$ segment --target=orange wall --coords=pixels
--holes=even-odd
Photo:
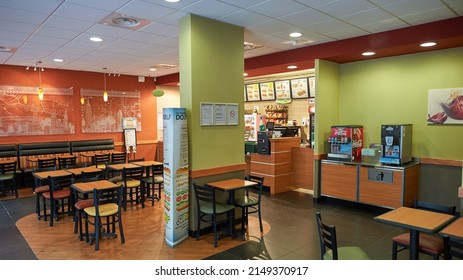
[[[103,92],[104,88],[103,73],[50,69],[45,67],[45,71],[41,73],[42,87],[47,88],[68,88],[73,87],[74,95],[74,117],[76,128],[76,133],[65,135],[23,136],[0,137],[0,144],[12,144],[38,142],[66,141],[79,140],[102,139],[114,139],[116,146],[116,150],[122,151],[123,147],[119,145],[123,140],[123,133],[82,133],[81,122],[81,118],[80,89],[99,89]],[[137,141],[138,141],[136,157],[144,157],[147,159],[154,159],[156,147],[154,143],[157,138],[157,133],[156,126],[157,122],[156,107],[156,99],[151,93],[156,88],[153,78],[146,78],[144,82],[138,82],[138,76],[121,75],[120,77],[107,76],[107,90],[128,91],[139,91],[141,98],[140,102],[141,108],[141,122],[142,128],[140,132],[137,132]],[[7,85],[35,87],[39,84],[37,72],[31,69],[27,71],[25,67],[16,66],[0,65],[0,85]]]

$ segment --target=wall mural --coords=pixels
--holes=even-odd
[[[138,118],[137,127],[137,131],[141,131],[141,122],[139,121],[141,116],[140,105],[140,93],[137,91],[108,91],[108,100],[106,103],[103,99],[103,90],[81,89],[81,94],[82,128],[82,133],[94,133],[117,132],[123,132],[122,125],[123,118],[130,117]]]
[[[73,88],[43,88],[44,91],[43,100],[39,100],[37,92],[39,88],[35,87],[5,86],[0,86],[0,136],[52,135],[57,134],[75,134],[75,129],[74,116],[72,103],[73,99]]]

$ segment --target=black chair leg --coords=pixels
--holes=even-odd
[[[393,242],[392,256],[392,260],[397,260],[397,254],[398,246],[396,242]]]

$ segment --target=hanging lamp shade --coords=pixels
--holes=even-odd
[[[160,97],[164,95],[164,91],[163,90],[155,89],[154,91],[153,89],[153,93],[152,91],[153,96],[158,97]]]
[[[42,88],[40,87],[39,86],[38,93],[38,97],[40,101],[42,101],[44,96],[44,92]]]
[[[103,94],[103,98],[104,102],[107,102],[108,100],[108,92],[105,90]]]

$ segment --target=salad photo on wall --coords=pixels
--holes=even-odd
[[[428,92],[428,109],[427,124],[463,124],[463,88],[452,88],[448,89],[430,89]]]

